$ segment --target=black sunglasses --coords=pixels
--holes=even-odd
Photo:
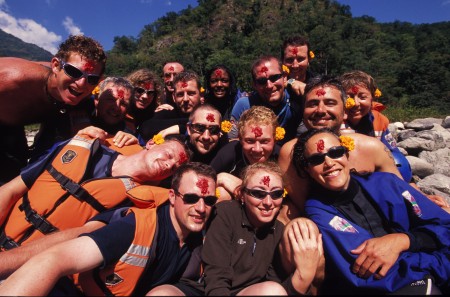
[[[265,86],[266,85],[268,80],[269,80],[273,83],[274,83],[278,80],[284,75],[280,73],[281,74],[275,74],[268,77],[263,77],[255,79],[255,82],[260,85],[263,86]]]
[[[92,85],[97,85],[100,79],[100,75],[89,74],[70,64],[65,62],[62,60],[60,60],[62,70],[63,69],[65,73],[65,74],[72,78],[77,80],[83,78],[81,77],[86,77],[88,83]]]
[[[211,196],[213,195],[202,197],[196,194],[190,193],[182,194],[180,193],[176,190],[174,190],[175,194],[181,196],[181,197],[186,204],[195,204],[202,198],[207,206],[214,206],[216,203],[218,199],[216,196]]]
[[[153,96],[155,94],[155,90],[154,89],[152,90],[147,90],[143,88],[139,87],[135,87],[134,89],[136,93],[140,96],[144,94],[144,92],[149,96]]]
[[[283,198],[284,190],[285,189],[276,190],[269,192],[263,190],[253,189],[243,188],[244,192],[248,193],[251,196],[258,199],[264,199],[268,194],[274,200],[276,200],[282,198]]]
[[[202,124],[196,123],[198,124],[189,123],[190,128],[195,132],[202,134],[207,130],[209,131],[211,135],[216,135],[220,134],[221,129],[219,125],[215,125],[209,126]]]
[[[342,157],[347,151],[347,148],[343,146],[334,146],[329,149],[328,152],[320,154],[321,153],[311,155],[310,157],[306,158],[305,159],[307,164],[314,166],[321,164],[325,161],[325,156],[327,156],[333,159],[337,159]]]

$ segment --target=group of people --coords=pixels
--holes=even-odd
[[[450,294],[450,207],[442,197],[423,194],[413,182],[408,162],[398,149],[388,129],[388,119],[381,113],[383,106],[375,100],[381,93],[372,77],[363,71],[350,71],[338,77],[314,75],[308,68],[313,55],[306,37],[294,36],[283,41],[280,58],[268,54],[255,60],[251,68],[253,90],[247,93],[238,89],[233,72],[225,65],[216,65],[206,71],[203,89],[201,77],[177,61],[166,62],[159,77],[150,69],[139,69],[124,77],[104,76],[107,56],[98,42],[86,36],[69,36],[49,63],[28,61],[16,58],[0,58],[1,96],[0,127],[3,134],[0,156],[3,167],[0,177],[0,295],[147,295],[151,296],[376,294]],[[40,129],[31,148],[26,145],[24,125],[39,123]]]

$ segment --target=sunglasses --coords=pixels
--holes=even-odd
[[[284,190],[285,189],[276,190],[269,192],[263,190],[253,189],[243,188],[244,192],[245,192],[251,196],[258,199],[263,199],[269,195],[273,200],[277,200],[278,199],[283,198]]]
[[[305,159],[307,164],[314,166],[321,164],[325,161],[325,156],[327,156],[333,159],[337,159],[342,157],[347,152],[347,148],[343,146],[334,146],[329,149],[327,153],[317,154],[311,155],[310,157],[306,158]]]
[[[207,125],[201,124],[197,124],[189,123],[190,128],[195,132],[198,133],[203,134],[207,129],[211,135],[216,135],[220,134],[221,129],[219,125],[205,126]]]
[[[139,87],[135,87],[134,89],[136,94],[138,94],[140,96],[144,94],[145,93],[149,96],[153,96],[155,94],[155,90],[154,89],[152,90],[147,90],[143,88]]]
[[[278,80],[284,75],[280,73],[281,74],[278,74],[272,75],[266,78],[267,77],[263,77],[255,79],[255,82],[260,85],[263,86],[265,86],[266,85],[268,80],[269,80],[273,83],[274,83]]]
[[[60,60],[61,66],[65,73],[67,75],[73,79],[77,80],[83,78],[81,77],[86,77],[88,83],[92,85],[97,85],[100,79],[100,75],[89,74],[70,64],[65,62],[62,60]]]
[[[203,199],[206,206],[214,206],[216,203],[218,199],[216,196],[211,196],[213,195],[202,197],[196,194],[190,193],[182,194],[175,190],[174,189],[175,194],[181,197],[186,204],[195,204],[201,199]]]
[[[173,76],[174,76],[178,73],[165,73],[163,74],[164,78],[169,79]]]

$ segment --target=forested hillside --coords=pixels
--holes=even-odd
[[[172,12],[145,27],[137,37],[123,36],[114,38],[115,45],[109,54],[107,71],[112,74],[124,75],[139,67],[148,67],[159,71],[166,60],[176,60],[182,62],[187,68],[203,74],[207,68],[217,63],[224,63],[232,68],[236,73],[240,87],[249,90],[250,66],[254,59],[263,54],[273,54],[280,57],[280,47],[284,38],[291,35],[300,34],[308,37],[316,56],[311,65],[314,72],[337,75],[352,69],[360,69],[373,75],[383,93],[382,101],[396,107],[411,106],[418,108],[433,107],[441,112],[450,112],[450,22],[418,25],[400,22],[380,24],[370,17],[351,18],[350,7],[331,0],[199,0],[196,8],[189,7],[179,13]]]
[[[24,42],[20,39],[12,35],[7,33],[0,29],[0,57],[17,57],[37,61],[48,61],[52,58],[52,54],[36,45]]]

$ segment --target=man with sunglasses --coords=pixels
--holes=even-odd
[[[25,165],[28,157],[28,148],[23,126],[48,120],[69,117],[74,106],[79,104],[83,99],[89,96],[99,81],[105,69],[106,55],[101,45],[91,38],[81,35],[71,36],[61,44],[58,51],[49,63],[39,63],[22,59],[9,57],[0,58],[0,75],[2,83],[0,85],[0,97],[2,101],[0,112],[0,130],[2,137],[0,141],[0,161],[2,168],[0,175],[0,184],[7,182],[19,173],[20,168]]]
[[[166,198],[167,202],[157,207],[120,209],[106,219],[100,216],[93,219],[108,222],[109,224],[93,232],[84,234],[77,238],[57,245],[32,258],[4,282],[0,288],[1,295],[47,295],[60,277],[75,273],[80,273],[79,284],[85,295],[99,295],[103,294],[128,296],[133,295],[142,296],[156,285],[173,282],[179,279],[187,266],[193,250],[202,244],[203,240],[202,232],[209,217],[212,208],[218,199],[215,195],[216,173],[210,166],[201,163],[194,162],[183,165],[175,172],[171,187]]]
[[[231,139],[238,139],[237,123],[242,113],[246,110],[255,105],[261,105],[269,108],[274,111],[278,118],[279,125],[284,128],[286,133],[284,139],[279,143],[282,144],[296,136],[297,128],[301,121],[299,98],[292,98],[285,89],[286,78],[283,72],[281,62],[275,56],[263,56],[254,62],[252,68],[252,84],[254,91],[247,97],[240,98],[233,107],[231,114],[232,129],[228,136]]]

